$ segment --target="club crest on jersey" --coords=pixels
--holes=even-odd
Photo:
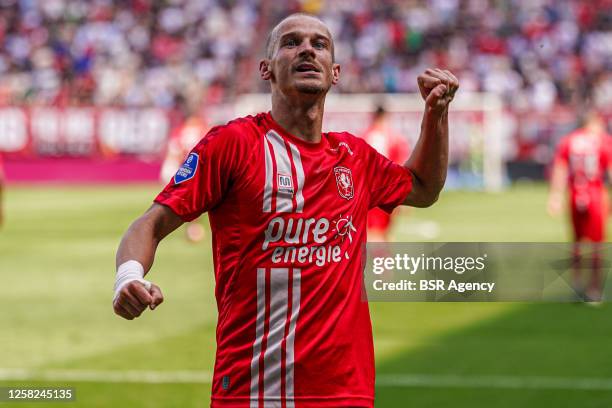
[[[277,176],[277,181],[278,191],[281,192],[288,194],[292,196],[294,192],[292,176],[284,174],[278,173]]]
[[[334,173],[338,190],[340,196],[348,200],[352,199],[354,195],[354,188],[351,170],[347,168],[338,166],[334,168]]]
[[[179,184],[185,181],[189,180],[195,176],[198,167],[199,157],[197,153],[190,153],[185,161],[174,176],[174,183]]]

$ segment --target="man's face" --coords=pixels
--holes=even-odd
[[[304,16],[296,16],[283,21],[272,35],[271,55],[260,63],[261,78],[271,81],[273,87],[278,88],[283,94],[288,95],[297,93],[314,95],[326,93],[332,85],[338,82],[340,67],[333,62],[333,44],[331,36],[325,25],[315,18]]]

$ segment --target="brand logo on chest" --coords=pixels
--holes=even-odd
[[[352,199],[354,195],[354,187],[352,175],[351,170],[345,167],[338,166],[334,168],[334,173],[337,186],[340,196],[348,200]]]
[[[294,192],[293,183],[293,179],[291,175],[289,175],[278,173],[277,178],[278,191],[281,192],[288,194],[293,197]]]

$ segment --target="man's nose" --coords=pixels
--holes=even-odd
[[[313,58],[315,57],[315,50],[310,42],[311,41],[306,40],[301,43],[298,52],[301,57],[311,56],[309,57]]]

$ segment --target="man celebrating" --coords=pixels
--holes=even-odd
[[[584,126],[563,138],[558,146],[553,166],[548,207],[550,215],[558,215],[561,211],[563,192],[566,184],[569,184],[571,217],[573,228],[575,245],[574,249],[573,282],[575,289],[582,294],[584,290],[580,274],[582,260],[580,243],[592,243],[591,279],[586,289],[585,300],[599,301],[601,297],[600,257],[598,244],[605,240],[605,227],[608,210],[608,199],[604,183],[606,171],[612,179],[612,154],[610,137],[606,134],[605,123],[596,111],[590,111],[585,115]]]
[[[363,139],[379,153],[396,163],[400,163],[406,160],[409,153],[409,149],[406,140],[399,134],[393,130],[389,123],[387,112],[381,104],[376,109],[373,115],[371,124],[364,133]],[[384,242],[388,241],[392,224],[391,219],[392,215],[378,208],[373,208],[368,214],[367,226],[368,240],[371,242]]]
[[[261,78],[271,83],[272,112],[241,118],[211,130],[195,147],[167,187],[158,195],[152,207],[129,227],[118,249],[114,311],[128,320],[139,316],[148,305],[152,310],[163,300],[160,288],[142,278],[152,265],[156,247],[162,238],[184,223],[208,210],[211,223],[218,309],[217,350],[212,389],[212,407],[373,407],[374,394],[374,366],[372,334],[367,302],[362,302],[362,246],[366,241],[366,219],[368,210],[377,206],[389,211],[400,204],[424,207],[435,203],[446,178],[448,135],[448,106],[458,87],[458,80],[448,71],[432,69],[419,76],[418,83],[425,105],[420,138],[409,161],[403,166],[389,161],[360,139],[347,133],[321,133],[325,96],[340,77],[340,66],[334,62],[334,44],[328,28],[316,17],[297,13],[281,21],[271,32],[260,68]]]

